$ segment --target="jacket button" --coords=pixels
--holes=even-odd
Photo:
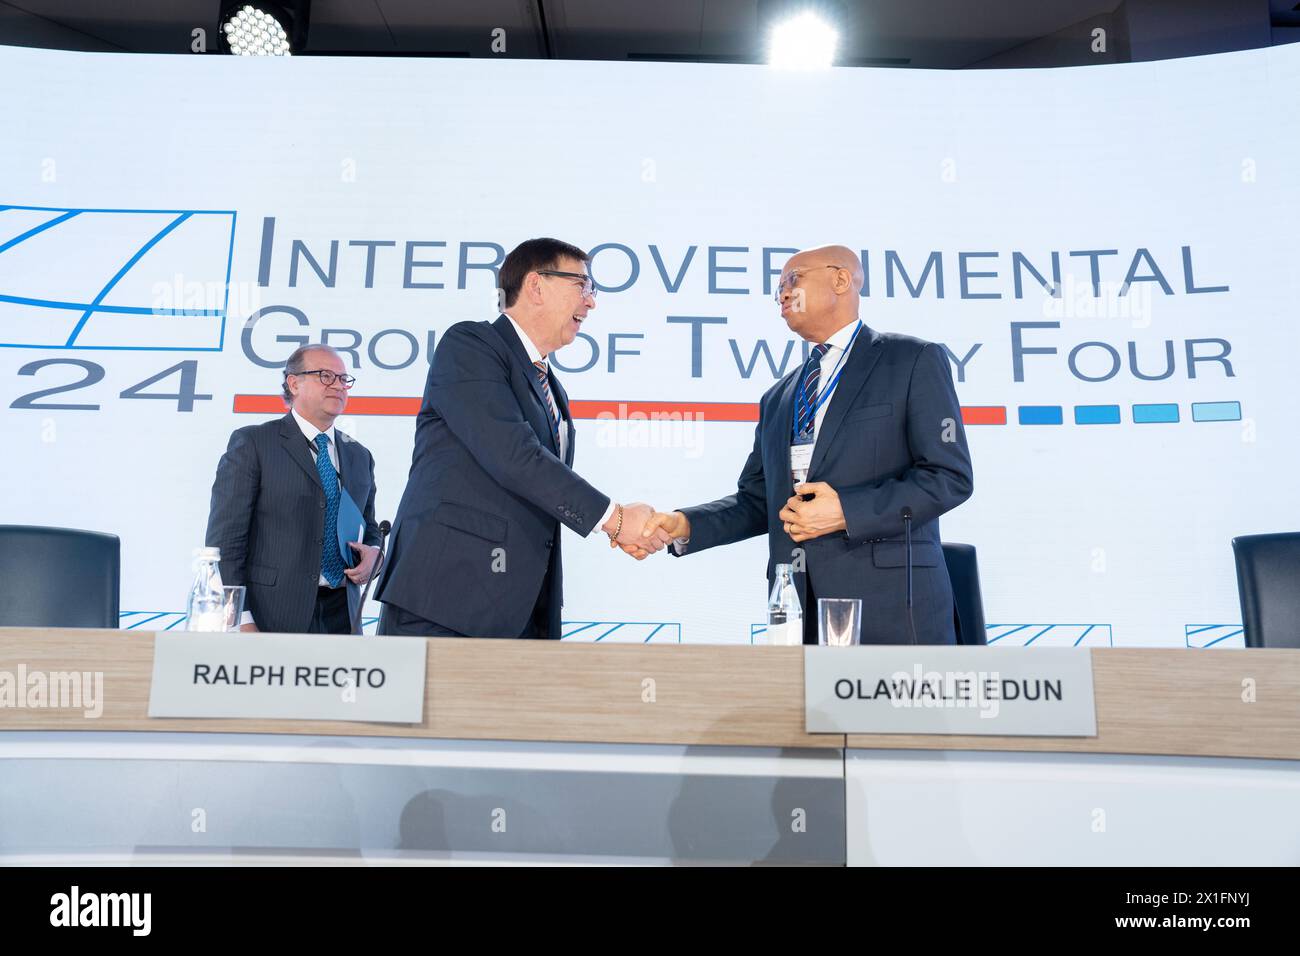
[[[321,502],[318,502],[318,506],[321,510],[325,508],[325,504],[322,500]]]
[[[546,542],[546,547],[549,548],[553,547],[553,539],[548,539]]]

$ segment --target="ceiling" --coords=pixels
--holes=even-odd
[[[802,0],[826,6],[841,32],[839,64],[954,69],[991,66],[1044,66],[1159,58],[1290,42],[1300,31],[1300,3],[1290,0],[906,0]],[[349,0],[313,0],[306,53],[317,55],[369,55],[763,62],[767,23],[791,4],[787,0]],[[195,29],[213,35],[221,3],[211,0],[0,0],[0,44],[111,52],[192,53]],[[1103,53],[1093,48],[1096,29],[1104,29],[1109,41]],[[504,30],[505,52],[492,50],[496,29]]]

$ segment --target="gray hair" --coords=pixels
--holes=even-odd
[[[282,382],[282,396],[286,406],[292,407],[293,397],[287,383],[289,375],[302,373],[307,367],[307,355],[312,352],[324,352],[340,358],[339,353],[335,348],[323,344],[317,343],[303,345],[297,349],[290,355],[284,370],[284,378]]]

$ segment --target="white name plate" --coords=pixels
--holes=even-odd
[[[427,641],[416,638],[370,638],[324,635],[287,635],[185,632],[156,634],[153,671],[148,713],[150,717],[258,718],[406,723],[420,723],[423,718]]]
[[[1025,736],[1096,736],[1096,718],[1090,651],[1086,648],[979,647],[973,646],[894,646],[806,647],[804,661],[806,730],[810,733],[918,734]]]

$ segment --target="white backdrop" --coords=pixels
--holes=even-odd
[[[1276,97],[1300,84],[1300,47],[1185,60],[1065,70],[941,72],[853,69],[794,75],[757,67],[566,62],[120,56],[0,49],[7,124],[0,160],[0,393],[5,465],[0,520],[110,530],[123,538],[123,627],[175,625],[189,584],[191,548],[201,545],[213,472],[231,429],[266,417],[246,410],[278,392],[280,364],[300,340],[356,346],[357,400],[421,395],[430,341],[455,321],[494,317],[493,247],[550,234],[597,251],[592,270],[604,290],[580,341],[556,356],[573,400],[658,403],[694,415],[702,402],[752,403],[775,379],[761,345],[780,363],[792,339],[767,293],[789,249],[835,241],[863,251],[869,273],[862,313],[870,326],[942,341],[961,362],[958,392],[971,417],[1007,424],[969,424],[977,491],[943,522],[944,539],[978,545],[991,640],[1011,644],[1240,645],[1231,536],[1293,528],[1293,367],[1298,122]],[[765,605],[761,540],[687,559],[634,561],[566,533],[566,630],[577,639],[746,642]],[[752,441],[752,423],[691,419],[678,424],[579,422],[577,469],[611,496],[674,508],[729,493]],[[341,424],[376,454],[379,517],[393,516],[409,466],[414,417],[350,413]],[[1059,297],[1049,295],[1023,264],[1052,280],[1053,254],[1060,260]],[[82,387],[33,399],[30,393],[86,380]]]

